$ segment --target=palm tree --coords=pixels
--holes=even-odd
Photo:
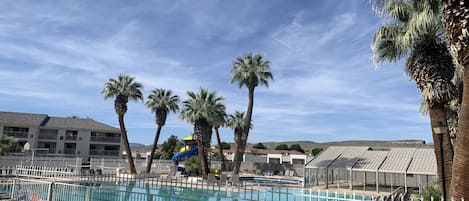
[[[216,135],[217,139],[218,149],[220,157],[221,163],[221,170],[224,171],[226,170],[226,163],[221,144],[220,134],[219,133],[219,128],[225,125],[226,121],[226,118],[224,117],[217,120],[219,120],[219,121],[214,123],[214,128]],[[227,113],[225,112],[224,112],[225,114]]]
[[[437,0],[376,0],[377,4],[377,12],[383,15],[390,22],[379,28],[379,30],[375,33],[372,44],[374,55],[374,60],[378,65],[385,61],[391,62],[395,62],[401,59],[406,58],[405,68],[404,69],[410,78],[414,80],[421,92],[422,98],[429,107],[430,123],[432,128],[442,124],[447,125],[446,111],[446,106],[448,102],[452,97],[452,93],[454,86],[451,81],[453,77],[455,68],[453,62],[452,57],[446,47],[445,42],[441,39],[442,31],[439,9],[439,4]],[[441,184],[443,184],[444,179],[448,185],[440,185],[448,193],[451,181],[451,173],[453,158],[453,150],[448,131],[446,131],[441,142],[438,133],[432,132],[435,152],[438,164],[438,172]],[[440,143],[443,147],[444,160],[440,156]],[[444,164],[444,174],[440,164]]]
[[[239,57],[234,61],[233,66],[231,73],[231,83],[238,83],[238,87],[241,88],[245,85],[248,89],[248,99],[249,99],[247,111],[245,119],[245,125],[250,125],[252,118],[254,99],[254,92],[255,88],[259,85],[263,85],[267,87],[270,80],[273,80],[273,76],[270,70],[270,61],[264,59],[262,54],[258,54],[254,55],[249,53],[243,57]],[[239,159],[234,161],[233,174],[238,174],[241,162],[241,158],[236,156],[236,155],[241,156],[244,154],[245,148],[241,147],[236,153],[235,151],[235,159]],[[242,144],[246,144],[250,129],[251,128],[247,127],[243,129],[243,135],[241,139],[244,141]]]
[[[468,32],[469,28],[469,3],[465,0],[441,0],[443,9],[442,14],[442,18],[445,24],[445,35],[451,49],[455,54],[457,62],[464,68],[463,89],[469,89],[469,60],[469,36]],[[453,168],[453,179],[451,189],[451,194],[455,200],[468,199],[469,197],[469,171],[469,147],[467,146],[469,143],[469,90],[463,90],[461,104],[459,120],[455,146],[455,162]]]
[[[150,157],[147,163],[146,172],[150,174],[153,159],[160,135],[161,129],[165,124],[168,113],[171,111],[176,113],[179,109],[178,104],[180,98],[176,95],[172,95],[172,90],[158,89],[154,89],[148,97],[145,105],[152,110],[153,113],[155,113],[156,123],[158,126],[154,141],[151,152]]]
[[[130,172],[134,174],[136,173],[136,171],[129,144],[124,122],[124,116],[127,111],[127,104],[129,99],[134,101],[143,100],[143,96],[142,91],[143,87],[141,83],[135,82],[135,78],[124,74],[120,74],[117,79],[110,78],[107,83],[105,83],[102,93],[104,95],[104,99],[115,97],[114,105],[116,114],[117,112],[120,128],[121,134],[121,138],[123,142],[126,154],[128,161]]]
[[[235,146],[235,151],[233,168],[238,167],[238,172],[233,174],[238,174],[239,172],[239,168],[243,160],[243,156],[245,148],[246,148],[247,140],[243,139],[244,135],[244,132],[246,128],[250,128],[251,126],[247,127],[246,124],[247,126],[245,119],[245,113],[243,112],[235,111],[235,113],[228,116],[226,124],[226,126],[233,129],[234,131],[234,139],[236,147]],[[242,153],[243,154],[238,154],[238,153]]]
[[[208,150],[211,141],[212,129],[216,123],[226,116],[225,110],[225,106],[223,102],[223,98],[218,96],[215,91],[211,92],[206,89],[201,88],[199,92],[195,93],[190,91],[186,94],[190,97],[181,103],[183,107],[180,114],[180,118],[194,124],[194,134],[196,139],[198,143],[198,154],[199,160],[201,164],[201,171],[203,176],[208,175],[209,171],[208,161],[207,158]]]

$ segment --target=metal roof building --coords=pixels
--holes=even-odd
[[[402,186],[406,191],[408,187],[420,189],[429,184],[436,178],[437,171],[435,154],[433,149],[425,148],[391,148],[374,150],[370,147],[354,146],[331,146],[323,151],[315,158],[310,161],[305,165],[304,184],[308,186],[323,185],[327,188],[332,187],[353,189],[354,188],[363,188],[363,190],[370,190],[383,191],[392,190],[397,187]]]

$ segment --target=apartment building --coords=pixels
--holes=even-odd
[[[52,117],[45,114],[17,113],[18,112],[0,112],[0,135],[5,135],[13,137],[17,139],[21,147],[26,143],[30,143],[30,150],[36,150],[42,154],[46,153],[50,155],[78,157],[97,157],[120,158],[122,155],[123,146],[121,144],[120,129],[101,123],[89,118],[59,117]]]

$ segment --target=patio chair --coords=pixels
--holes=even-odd
[[[219,184],[220,186],[225,185],[226,186],[228,180],[227,179],[227,175],[225,174],[221,174],[220,177]]]
[[[216,179],[216,178],[214,174],[210,173],[209,172],[207,179],[207,184],[210,185],[214,185],[216,182],[215,183]]]
[[[287,169],[284,174],[284,176],[290,176],[290,170]]]
[[[293,170],[289,172],[289,176],[292,177],[295,175],[295,171]]]
[[[228,184],[229,183],[233,186],[240,186],[240,182],[239,175],[237,174],[233,174],[229,182],[228,180]]]

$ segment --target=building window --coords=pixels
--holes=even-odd
[[[50,129],[40,129],[38,138],[40,139],[44,139],[57,140],[58,130]]]
[[[91,136],[90,141],[95,142],[107,142],[116,143],[120,143],[120,133],[114,133],[96,132],[91,132]]]
[[[65,134],[65,140],[76,141],[78,137],[78,131],[68,130],[67,130]]]
[[[28,136],[29,128],[17,127],[9,127],[5,126],[3,130],[3,134],[9,136],[17,138],[28,138]]]

